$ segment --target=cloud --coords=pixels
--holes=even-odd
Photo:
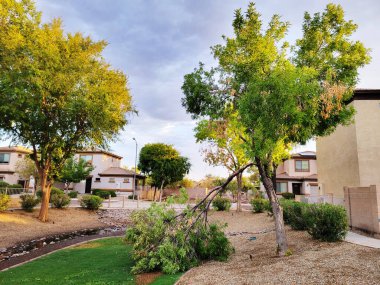
[[[109,44],[104,53],[105,60],[128,75],[130,87],[134,102],[139,112],[139,117],[134,117],[121,135],[120,141],[112,145],[113,149],[125,157],[125,164],[134,165],[134,142],[131,138],[136,137],[140,147],[145,143],[159,141],[173,144],[182,154],[190,157],[193,164],[191,176],[199,178],[208,173],[217,173],[226,174],[219,168],[212,168],[203,163],[198,147],[195,143],[192,131],[194,124],[181,106],[180,100],[182,96],[181,88],[184,74],[191,72],[200,60],[210,65],[214,62],[208,47],[222,42],[221,35],[231,36],[232,32],[231,26],[234,9],[241,8],[244,12],[249,1],[221,0],[115,0],[111,1],[97,0],[51,0],[47,1],[37,0],[37,7],[43,11],[43,20],[48,21],[56,17],[62,17],[66,32],[81,32],[97,40],[105,39]],[[274,13],[282,15],[282,19],[291,23],[287,39],[293,42],[301,36],[302,18],[305,11],[315,12],[322,11],[328,2],[341,3],[346,12],[347,18],[352,19],[360,26],[354,38],[363,41],[367,47],[372,48],[372,63],[360,71],[360,87],[374,88],[379,86],[377,76],[380,72],[380,38],[377,29],[380,25],[380,3],[376,0],[351,1],[301,0],[269,0],[267,1],[257,1],[257,8],[262,15],[265,24]]]

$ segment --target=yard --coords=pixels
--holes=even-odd
[[[21,284],[25,285],[46,284],[105,284],[109,285],[116,284],[163,284],[167,285],[172,284],[178,279],[179,275],[142,274],[144,275],[134,276],[129,272],[132,265],[130,254],[131,247],[126,245],[121,238],[108,238],[90,242],[56,252],[46,256],[20,266],[0,273],[0,284],[12,285]]]
[[[309,284],[377,284],[380,279],[380,250],[360,246],[344,242],[332,243],[321,242],[314,240],[304,231],[294,231],[287,227],[288,242],[293,255],[283,258],[276,258],[276,251],[273,219],[266,214],[238,213],[232,212],[210,212],[210,220],[229,224],[225,231],[236,250],[227,262],[208,262],[185,273],[178,281],[178,285],[191,284]],[[169,276],[151,273],[133,277],[129,272],[132,262],[130,255],[131,248],[123,243],[120,238],[111,238],[96,241],[65,249],[23,265],[0,273],[0,284],[151,284],[173,284],[179,275]],[[20,241],[52,233],[88,227],[105,226],[99,220],[98,214],[80,209],[51,210],[49,223],[41,223],[36,218],[37,212],[25,213],[20,211],[0,213],[0,222],[2,229],[0,236],[1,247]],[[127,219],[128,211],[121,210],[117,212],[112,211],[119,221]]]

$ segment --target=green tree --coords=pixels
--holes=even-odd
[[[141,171],[151,177],[155,186],[161,188],[160,197],[160,202],[162,199],[162,190],[167,185],[174,182],[181,181],[184,177],[189,172],[191,165],[188,158],[180,156],[178,151],[173,148],[173,146],[161,143],[156,143],[152,144],[146,144],[140,151],[138,167]]]
[[[107,44],[103,41],[96,42],[79,33],[67,34],[63,31],[60,19],[55,19],[45,25],[40,22],[41,13],[36,11],[34,3],[29,0],[18,1],[10,0],[1,2],[0,17],[0,106],[0,135],[4,138],[9,138],[18,143],[31,147],[33,151],[31,157],[34,161],[38,170],[43,194],[39,220],[47,221],[51,185],[67,159],[78,150],[90,147],[106,148],[109,142],[115,139],[118,133],[127,122],[125,115],[133,109],[125,75],[121,71],[112,70],[102,57],[101,53]]]
[[[58,180],[65,183],[66,185],[66,191],[68,190],[70,183],[78,183],[86,179],[94,168],[93,166],[83,159],[79,159],[79,161],[77,161],[72,157],[71,156],[65,163],[63,167],[58,176]]]
[[[32,160],[27,156],[25,156],[22,160],[18,160],[15,166],[16,171],[22,178],[27,179],[29,180],[32,175],[34,179],[34,195],[36,192],[37,188],[39,179],[38,178],[38,170],[33,160]]]
[[[230,174],[238,170],[250,161],[245,152],[240,136],[243,136],[243,129],[237,118],[236,114],[227,114],[223,119],[215,120],[202,120],[198,122],[195,131],[196,142],[208,142],[208,147],[203,148],[202,151],[204,156],[204,160],[211,165],[226,167]],[[237,184],[236,192],[237,196],[237,212],[241,212],[241,193],[243,186],[243,173],[236,176]]]
[[[207,70],[202,63],[193,73],[186,75],[182,89],[184,93],[183,105],[193,118],[201,118],[213,121],[223,118],[233,109],[244,128],[240,136],[247,154],[257,168],[273,209],[275,220],[277,249],[280,256],[285,255],[288,246],[284,228],[283,213],[275,191],[276,168],[283,158],[288,156],[290,145],[296,143],[304,143],[311,138],[328,134],[340,124],[348,124],[351,120],[354,110],[344,103],[351,97],[357,80],[357,70],[369,62],[368,51],[359,40],[355,42],[349,39],[358,26],[344,19],[344,11],[340,5],[329,4],[323,13],[317,13],[313,16],[305,13],[302,38],[290,49],[288,43],[284,40],[289,24],[282,21],[278,15],[273,16],[266,31],[254,4],[250,3],[245,14],[237,9],[233,22],[234,36],[230,38],[223,36],[225,43],[212,47],[213,54],[218,63],[217,67]]]

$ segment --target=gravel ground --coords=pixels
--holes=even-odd
[[[107,226],[99,220],[96,213],[82,209],[74,208],[69,208],[67,209],[49,209],[49,218],[48,222],[44,223],[38,220],[38,209],[31,213],[20,210],[16,210],[0,213],[0,248],[8,247],[20,242],[52,234],[62,233],[87,228],[93,228]]]
[[[211,215],[210,220],[226,222],[230,225],[225,229],[236,251],[227,262],[208,262],[185,273],[177,283],[178,285],[191,284],[216,284],[220,285],[240,284],[244,285],[253,284],[380,284],[380,250],[360,246],[344,242],[334,243],[319,242],[312,239],[306,232],[287,229],[288,243],[294,255],[278,259],[275,255],[275,234],[273,230],[273,220],[265,214],[237,213],[216,212]],[[254,242],[247,239],[253,236],[257,238]]]

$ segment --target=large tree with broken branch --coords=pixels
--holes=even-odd
[[[350,37],[357,27],[352,21],[345,21],[342,6],[329,4],[323,13],[316,13],[313,17],[305,12],[303,28],[303,37],[290,49],[284,38],[288,30],[289,23],[281,21],[279,15],[274,15],[269,23],[268,28],[264,30],[260,15],[256,10],[255,5],[251,2],[245,14],[237,9],[233,22],[234,35],[230,37],[223,36],[225,43],[212,47],[212,52],[219,65],[207,71],[203,63],[191,73],[186,75],[182,88],[184,94],[183,105],[193,118],[214,121],[223,120],[231,114],[231,109],[243,126],[242,131],[239,136],[247,154],[259,171],[261,180],[272,205],[275,221],[278,254],[282,256],[286,254],[287,246],[282,210],[275,192],[275,176],[277,165],[288,155],[289,147],[296,143],[304,143],[311,138],[328,134],[340,124],[349,123],[354,111],[343,103],[352,96],[353,89],[358,80],[358,68],[369,62],[368,51],[361,42],[350,41]]]
[[[67,159],[73,155],[77,150],[89,147],[107,147],[108,142],[112,141],[127,122],[125,115],[132,110],[131,99],[127,85],[127,78],[122,72],[114,70],[104,61],[101,54],[106,45],[104,41],[95,42],[79,33],[67,34],[62,30],[61,20],[55,19],[45,25],[40,22],[41,14],[37,12],[34,4],[31,0],[17,1],[1,1],[0,21],[0,138],[10,138],[13,142],[32,147],[31,159],[35,162],[43,195],[39,218],[43,221],[47,221],[50,192],[54,180]]]

